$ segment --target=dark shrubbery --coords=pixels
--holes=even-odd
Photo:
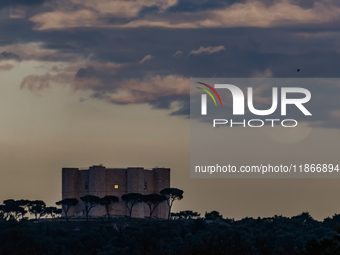
[[[72,255],[84,254],[95,255],[155,254],[176,255],[193,254],[197,255],[222,254],[232,255],[237,254],[248,255],[312,255],[316,254],[331,255],[339,254],[340,244],[339,234],[335,231],[339,219],[338,214],[321,222],[314,220],[307,212],[291,218],[279,216],[268,218],[246,218],[237,221],[229,219],[222,219],[217,213],[213,213],[215,219],[190,219],[168,220],[123,218],[117,219],[112,218],[104,221],[68,221],[62,220],[48,221],[40,220],[38,223],[34,220],[18,222],[14,220],[0,221],[0,254],[15,254],[55,255],[59,254]]]

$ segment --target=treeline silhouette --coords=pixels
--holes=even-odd
[[[25,215],[29,212],[30,214],[35,216],[35,219],[39,219],[44,216],[50,216],[54,218],[64,212],[65,218],[68,222],[68,213],[70,209],[78,204],[78,198],[66,198],[55,203],[56,205],[62,207],[62,209],[55,207],[46,207],[45,201],[39,200],[16,200],[10,199],[3,201],[3,205],[0,205],[0,219],[8,220],[11,219],[18,220],[18,219],[22,220],[29,219]],[[166,188],[160,191],[160,194],[151,194],[129,193],[122,195],[121,199],[124,201],[130,218],[131,217],[133,208],[137,203],[144,203],[148,205],[149,209],[149,217],[151,218],[153,213],[158,205],[164,202],[168,204],[169,209],[168,218],[170,218],[172,205],[175,200],[181,200],[183,197],[183,190],[175,188]],[[107,218],[109,218],[112,206],[119,201],[118,197],[113,195],[109,195],[101,198],[93,195],[86,195],[80,198],[84,205],[84,209],[87,221],[88,221],[90,212],[93,208],[99,205],[104,206],[105,208]]]
[[[156,194],[143,195],[138,193],[128,193],[119,198],[115,196],[106,196],[102,198],[91,195],[87,195],[80,198],[85,208],[87,222],[76,217],[73,221],[68,221],[67,213],[70,208],[77,205],[80,201],[75,198],[67,198],[55,203],[63,208],[48,207],[43,200],[5,200],[0,207],[0,255],[6,255],[33,254],[38,255],[78,255],[82,254],[95,255],[107,255],[111,254],[124,255],[130,254],[135,255],[145,254],[156,255],[182,255],[186,254],[205,255],[242,255],[340,255],[340,215],[336,214],[321,221],[314,220],[308,212],[292,217],[277,216],[265,218],[246,218],[239,220],[225,218],[217,211],[206,212],[204,216],[190,210],[170,214],[173,202],[183,198],[183,191],[176,188],[167,188]],[[144,203],[148,205],[150,213],[148,219],[131,218],[132,208],[138,203]],[[164,219],[151,218],[153,213],[158,204],[166,202],[169,206],[169,219]],[[120,199],[126,204],[128,215],[111,217],[110,210]],[[95,218],[89,222],[89,212],[96,206],[105,206],[106,216]],[[35,218],[31,220],[26,217],[28,212]],[[41,219],[47,216],[52,219],[46,220]],[[65,217],[60,217],[63,210]]]
[[[24,217],[28,212],[36,218],[34,219],[39,219],[43,216],[49,216],[53,218],[61,214],[63,210],[56,207],[46,207],[45,201],[39,200],[19,200],[7,199],[9,200],[4,200],[2,205],[0,205],[0,219],[5,220],[23,220],[28,218]]]
[[[335,255],[340,253],[340,232],[336,230],[340,222],[340,215],[335,215],[320,222],[314,219],[306,212],[290,218],[276,215],[268,218],[246,218],[239,220],[225,218],[217,211],[207,212],[202,218],[197,212],[189,211],[184,211],[172,214],[171,220],[163,219],[141,219],[124,216],[120,217],[93,221],[56,221],[32,220],[18,221],[13,218],[0,220],[0,254],[4,255],[9,254],[14,255],[18,254],[53,255],[61,254],[72,255],[85,254],[92,255],[131,254],[135,255],[140,254],[182,255],[186,254],[205,255],[237,255]]]

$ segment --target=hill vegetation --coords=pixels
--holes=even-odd
[[[0,221],[0,254],[15,254],[55,255],[59,254],[72,255],[84,254],[93,255],[158,254],[171,255],[198,254],[207,255],[212,254],[217,255],[221,254],[264,255],[332,255],[339,254],[340,246],[340,237],[335,228],[340,224],[340,215],[336,215],[321,222],[313,219],[307,212],[290,218],[281,216],[276,216],[268,218],[245,218],[241,220],[225,219],[216,211],[206,213],[205,217],[199,218],[198,213],[188,211],[173,214],[172,220],[149,218],[141,219],[126,217],[93,219],[89,221],[73,219],[66,221],[62,218],[18,221],[14,219]]]
[[[5,200],[0,207],[0,255],[8,255],[31,254],[40,255],[113,255],[139,255],[143,254],[154,255],[213,255],[340,255],[340,215],[336,214],[331,218],[326,218],[322,222],[313,219],[309,213],[305,212],[291,218],[276,215],[268,218],[246,218],[239,220],[225,218],[217,211],[206,212],[202,218],[199,213],[188,210],[170,214],[168,219],[159,219],[152,217],[153,212],[159,203],[168,203],[170,213],[173,202],[183,198],[183,191],[175,188],[163,189],[159,194],[144,195],[137,193],[124,194],[121,198],[127,207],[128,216],[110,215],[110,208],[118,202],[119,198],[115,196],[108,196],[101,198],[91,195],[87,195],[79,199],[73,198],[67,198],[55,203],[62,208],[48,207],[42,200]],[[139,203],[148,204],[150,215],[143,219],[131,217],[132,207]],[[66,213],[71,207],[76,206],[79,202],[83,203],[87,213],[82,217],[70,216]],[[91,217],[89,213],[94,206],[105,206],[106,215],[100,217]],[[33,220],[26,217],[29,212]],[[63,209],[64,216],[60,217]]]

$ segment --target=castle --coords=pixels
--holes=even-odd
[[[62,199],[69,198],[77,198],[79,201],[76,207],[71,207],[68,212],[68,216],[84,216],[84,204],[79,198],[86,195],[94,195],[101,198],[108,195],[113,195],[119,197],[119,203],[114,204],[111,208],[110,215],[128,215],[125,203],[121,198],[122,195],[129,193],[139,193],[143,194],[159,193],[162,189],[170,187],[170,168],[155,168],[148,170],[141,167],[115,168],[107,168],[101,165],[97,166],[95,165],[85,170],[79,170],[79,168],[62,168]],[[144,218],[149,215],[149,207],[144,203],[138,203],[133,208],[132,217]],[[167,218],[169,207],[165,201],[157,206],[153,214],[154,217],[163,218]],[[102,216],[106,214],[103,206],[98,205],[90,211],[90,216]]]

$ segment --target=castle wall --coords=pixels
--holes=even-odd
[[[168,167],[167,169],[163,168],[155,168],[153,169],[154,175],[154,188],[157,193],[158,193],[162,190],[170,187],[170,170]],[[169,208],[166,201],[160,204],[159,204],[157,208],[156,208],[153,216],[157,217],[158,218],[168,218],[168,212]]]
[[[112,195],[116,196],[120,199],[119,203],[117,203],[111,206],[110,214],[115,215],[126,215],[127,211],[126,207],[124,203],[121,198],[121,196],[127,193],[127,173],[126,169],[107,169],[106,172],[106,195]],[[115,188],[115,185],[118,185],[118,188]]]
[[[145,171],[144,173],[144,177],[143,192],[140,193],[144,195],[155,193],[160,193],[156,191],[154,185],[154,172],[152,171]],[[145,217],[149,217],[150,212],[149,208],[147,204],[143,203],[144,207],[144,213]]]
[[[128,168],[127,171],[127,193],[139,193],[143,194],[144,188],[144,172],[143,168]],[[142,203],[138,203],[133,206],[131,217],[132,216],[133,217],[144,218],[144,204]]]
[[[79,198],[90,194],[89,183],[89,170],[81,170],[79,171],[78,172],[78,180],[79,180],[77,184],[78,190],[78,196],[77,198],[79,201],[75,209],[76,215],[80,216],[84,214],[84,210],[83,212],[84,206],[81,200]]]
[[[120,202],[111,206],[110,215],[129,215],[125,204],[121,196],[128,193],[136,193],[147,194],[158,193],[165,188],[170,187],[170,169],[158,168],[151,170],[147,170],[136,167],[124,169],[108,169],[103,166],[93,166],[86,170],[80,170],[77,168],[62,168],[62,199],[67,198],[76,198],[80,201],[77,206],[70,209],[68,215],[75,215],[79,216],[84,215],[84,204],[79,198],[88,194],[97,196],[101,198],[107,195],[113,195],[119,197]],[[149,216],[149,207],[144,203],[138,203],[133,208],[132,217],[137,217],[141,218]],[[168,212],[168,207],[165,201],[157,207],[153,215],[154,217],[167,218]],[[105,207],[99,205],[90,210],[90,216],[102,216],[106,214]]]
[[[69,198],[77,198],[79,197],[78,188],[78,181],[79,183],[78,175],[79,169],[77,168],[63,168],[62,171],[62,199]],[[73,215],[77,213],[77,208],[72,206],[68,212],[68,215]],[[64,213],[63,211],[63,215],[64,217]]]
[[[93,166],[89,168],[89,194],[92,195],[97,196],[101,198],[105,196],[106,194],[105,190],[106,184],[106,171],[105,167],[101,166]],[[104,215],[105,214],[105,210],[103,206],[98,205],[91,209],[90,214],[92,216],[100,215]]]

